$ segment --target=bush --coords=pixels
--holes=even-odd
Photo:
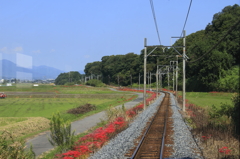
[[[51,139],[49,139],[49,142],[54,146],[60,146],[58,147],[62,150],[60,151],[65,151],[70,148],[73,144],[74,140],[73,142],[74,132],[71,132],[71,125],[70,121],[64,121],[64,119],[59,115],[61,114],[57,113],[55,115],[54,113],[50,121],[50,129],[51,133],[50,135]]]
[[[240,121],[239,117],[240,107],[240,98],[239,93],[235,93],[232,97],[232,101],[233,105],[226,104],[222,103],[220,107],[221,108],[217,108],[217,107],[213,105],[212,108],[209,113],[211,119],[219,119],[224,116],[231,117],[232,119],[232,121],[236,128],[236,133],[240,135],[240,127],[239,125]]]
[[[75,84],[74,82],[67,82],[63,85],[67,86],[71,86]]]
[[[87,80],[86,85],[88,85],[96,87],[103,87],[106,85],[99,80],[95,79],[92,79],[88,81]]]
[[[237,93],[233,95],[232,100],[232,101],[234,105],[232,113],[232,118],[233,122],[236,127],[236,132],[239,136],[240,134],[240,123],[239,125],[240,121],[239,113],[240,111],[240,100],[239,102],[240,98],[240,94],[238,93]]]
[[[25,142],[22,140],[16,140],[12,133],[6,132],[8,131],[3,131],[1,135],[0,133],[0,158],[3,159],[33,159],[35,158],[35,154],[32,150],[32,147],[28,150],[25,149]]]

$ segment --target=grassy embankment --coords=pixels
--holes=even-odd
[[[38,133],[49,129],[49,120],[54,112],[60,112],[63,118],[67,119],[71,121],[77,120],[90,115],[107,109],[110,107],[116,106],[126,102],[126,100],[135,98],[136,96],[127,92],[120,92],[112,91],[107,88],[98,88],[83,86],[74,86],[70,87],[60,86],[51,86],[41,85],[38,87],[1,87],[1,91],[6,93],[9,96],[5,99],[1,99],[0,106],[0,133],[5,130],[13,132],[18,137],[25,138],[30,137]],[[96,106],[96,110],[91,111],[84,114],[76,115],[66,113],[67,110],[86,104],[87,102]]]
[[[232,104],[231,103],[231,98],[233,94],[234,93],[229,93],[221,92],[217,93],[207,92],[187,92],[186,94],[186,98],[189,102],[190,103],[206,108],[208,107],[212,107],[214,104],[216,107],[220,107],[222,103]],[[180,93],[181,95],[181,92]]]
[[[201,145],[203,156],[206,158],[238,158],[240,154],[239,149],[239,137],[235,132],[235,127],[233,123],[232,118],[228,116],[230,108],[234,106],[232,100],[234,93],[216,92],[186,92],[186,108],[185,119],[189,124],[192,128],[192,134],[200,141],[199,145]],[[181,100],[178,101],[181,103]]]

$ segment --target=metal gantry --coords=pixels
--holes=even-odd
[[[183,57],[183,89],[182,87],[183,93],[183,111],[185,111],[185,61],[189,58],[186,55],[185,47],[186,37],[186,33],[184,29],[183,33],[183,37],[171,37],[174,38],[183,38],[183,46],[171,46],[155,45],[147,46],[147,40],[145,37],[144,42],[144,93],[143,97],[144,109],[146,109],[146,73],[147,57],[155,50],[159,47],[164,49],[170,47],[174,49],[177,53]],[[154,47],[154,48],[148,55],[147,53],[147,47]],[[179,53],[177,49],[175,48],[183,48],[183,54]],[[169,87],[169,72],[168,74],[168,89]],[[177,72],[176,74],[176,85],[177,85]],[[158,71],[156,72],[156,76],[159,76]],[[168,67],[168,73],[169,71],[169,65]],[[157,80],[157,86],[158,84],[158,78]],[[176,90],[177,90],[177,86],[176,86]],[[157,91],[158,93],[158,89],[157,87]],[[157,55],[152,55],[155,56]],[[158,70],[158,68],[156,69]],[[160,74],[161,76],[161,73]]]

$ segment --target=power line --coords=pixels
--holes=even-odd
[[[231,26],[224,36],[212,47],[205,53],[200,57],[197,59],[193,61],[186,61],[189,63],[193,63],[201,59],[206,55],[208,54],[220,44],[226,37],[236,26],[240,24],[240,19],[232,26]]]
[[[192,2],[192,0],[190,2],[190,3],[187,14],[183,28],[181,33],[180,37],[182,37],[183,32],[185,28],[187,21],[190,10]]]
[[[154,20],[157,33],[159,42],[161,46],[160,34],[159,36],[158,26],[157,24],[156,17],[154,7],[153,1],[151,0],[150,1],[150,3],[151,7]]]

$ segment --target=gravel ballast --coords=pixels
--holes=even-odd
[[[192,137],[191,133],[189,130],[188,126],[187,126],[178,110],[180,110],[180,109],[177,105],[175,98],[171,93],[170,95],[171,102],[171,106],[173,113],[172,117],[173,119],[173,127],[174,133],[173,137],[174,139],[174,143],[173,148],[175,152],[172,154],[171,158],[186,158],[201,159],[204,157],[201,157],[201,152],[197,145]]]
[[[147,109],[137,116],[135,120],[130,124],[128,128],[120,133],[114,138],[111,140],[98,151],[90,156],[89,159],[123,159],[127,157],[123,156],[132,148],[134,147],[134,140],[141,135],[142,131],[145,127],[150,118],[156,113],[159,104],[163,99],[164,95],[162,92],[156,101],[147,107]],[[173,134],[174,141],[174,145],[167,145],[172,146],[175,152],[172,154],[171,158],[195,158],[199,159],[202,158],[200,151],[193,139],[191,134],[181,115],[178,110],[180,109],[176,104],[174,96],[171,93],[171,107],[173,111],[173,117],[172,115],[173,121],[174,136]]]

